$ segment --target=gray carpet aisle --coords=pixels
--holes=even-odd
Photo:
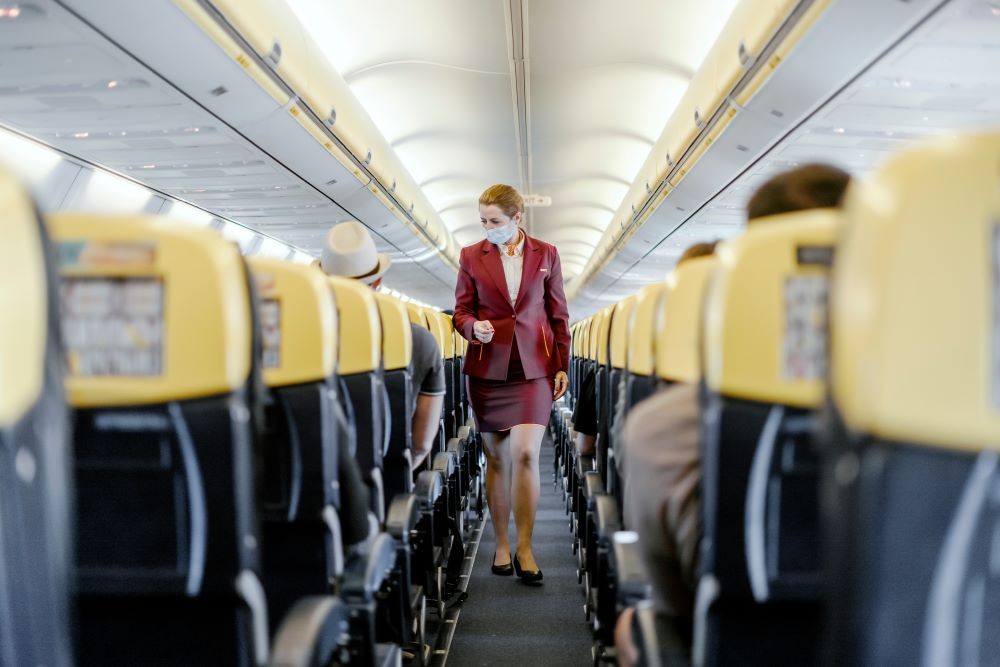
[[[469,599],[463,606],[457,622],[454,638],[446,659],[446,667],[499,666],[519,666],[543,665],[547,667],[591,665],[591,634],[584,617],[582,587],[577,583],[575,558],[571,549],[571,539],[561,493],[556,491],[552,482],[553,448],[547,435],[540,456],[541,490],[533,541],[536,559],[544,574],[544,586],[534,588],[521,584],[516,577],[499,577],[491,574],[489,567],[496,547],[492,523],[487,519],[468,587]],[[511,536],[514,541],[514,523],[511,517]]]

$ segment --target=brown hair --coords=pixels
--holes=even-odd
[[[801,166],[774,176],[757,189],[747,205],[748,220],[790,212],[816,208],[840,207],[845,192],[850,180],[850,174],[840,169],[826,164],[814,163]]]
[[[695,243],[687,248],[682,254],[678,260],[676,265],[678,266],[686,261],[700,257],[713,255],[718,241]]]
[[[479,196],[479,205],[497,205],[508,217],[512,217],[519,212],[523,212],[524,208],[524,200],[521,194],[512,186],[503,184],[497,184],[489,187]]]

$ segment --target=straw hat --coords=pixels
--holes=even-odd
[[[391,264],[391,259],[386,255],[377,252],[373,239],[365,226],[355,221],[348,221],[333,226],[328,232],[325,238],[321,262],[321,267],[326,274],[353,278],[370,285],[382,277]]]

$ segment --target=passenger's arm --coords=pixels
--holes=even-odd
[[[473,327],[478,318],[478,297],[475,282],[467,263],[467,253],[463,250],[460,256],[460,262],[455,294],[455,306],[453,318],[453,322],[456,329],[464,338],[471,342],[475,340]]]
[[[436,438],[443,406],[444,395],[429,395],[420,393],[417,397],[416,406],[411,429],[412,433],[412,469],[416,470],[431,451]]]

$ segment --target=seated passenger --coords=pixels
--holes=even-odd
[[[439,427],[446,389],[442,356],[434,337],[427,329],[411,324],[412,342],[411,381],[415,402],[410,409],[412,420],[412,470],[418,469],[432,449]],[[377,253],[375,244],[366,227],[354,220],[334,225],[327,234],[320,266],[326,274],[356,279],[375,290],[381,285],[382,279],[391,262],[387,255]]]
[[[678,383],[669,386],[635,406],[626,419],[623,434],[623,445],[627,452],[624,465],[627,478],[623,510],[625,525],[639,534],[639,548],[650,579],[654,609],[669,619],[690,645],[702,528],[698,385],[693,383]],[[758,189],[747,205],[748,225],[760,218],[814,208],[839,207],[850,177],[842,170],[825,165],[805,165],[773,177]],[[618,618],[615,635],[619,665],[634,665],[639,657],[632,633],[634,609],[628,608]]]

